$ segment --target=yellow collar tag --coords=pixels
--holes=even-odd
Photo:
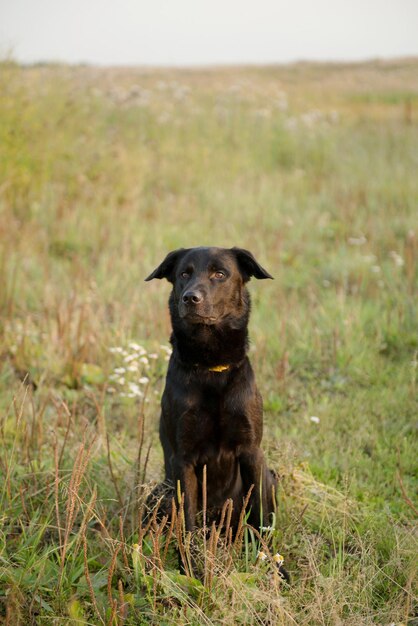
[[[230,366],[228,365],[218,365],[209,368],[208,367],[209,371],[218,372],[222,372],[228,370]]]

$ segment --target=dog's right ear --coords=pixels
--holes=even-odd
[[[159,279],[166,278],[169,282],[174,283],[174,273],[176,265],[187,249],[181,248],[174,251],[170,252],[162,262],[144,281],[149,281],[156,278]]]

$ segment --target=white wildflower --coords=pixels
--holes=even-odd
[[[310,419],[311,422],[317,424],[321,423],[320,422],[320,418],[317,416],[311,416]]]
[[[396,266],[401,267],[404,265],[404,259],[395,251],[391,251],[389,254],[390,256],[393,260]]]
[[[296,129],[298,125],[297,119],[294,117],[289,117],[285,122],[285,126],[288,130],[292,130],[291,131]]]
[[[136,372],[140,369],[139,368],[137,363],[134,363],[127,367],[127,371],[132,372]]]
[[[126,371],[127,370],[123,367],[118,367],[114,369],[114,373],[117,374],[124,374]]]
[[[263,108],[256,110],[254,113],[255,116],[259,118],[267,118],[271,116],[271,112],[269,109],[265,108]]]
[[[122,375],[120,378],[116,379],[116,382],[120,384],[120,385],[124,385],[125,383],[125,379]]]
[[[148,356],[149,359],[154,359],[152,360],[158,359],[158,354],[156,353],[149,353]]]
[[[363,257],[363,260],[368,263],[374,263],[376,260],[376,256],[372,254],[368,255],[364,255]]]
[[[135,342],[130,342],[129,345],[130,348],[135,351],[141,354],[142,355],[146,354],[146,351],[144,347],[139,344]]]
[[[308,111],[300,116],[301,121],[309,128],[311,128],[316,124],[322,120],[323,116],[322,112],[316,109],[315,109]]]
[[[125,362],[128,363],[133,361],[138,358],[136,354],[129,354],[131,355],[127,355],[124,359]]]
[[[360,237],[349,237],[348,239],[348,243],[351,245],[356,246],[360,246],[365,244],[366,242],[367,244],[367,238],[363,235],[358,236]]]
[[[149,365],[149,361],[147,357],[146,356],[142,356],[139,360],[139,362],[147,366]]]
[[[282,565],[284,561],[284,557],[281,554],[277,553],[273,556],[273,560],[279,565]]]
[[[123,352],[123,348],[121,347],[111,347],[110,349],[109,347],[109,352],[114,353],[121,353]]]
[[[143,385],[145,385],[149,383],[149,378],[145,376],[142,376],[144,377],[139,378],[138,382]]]
[[[329,120],[330,118],[331,123],[337,123],[339,120],[339,112],[335,110],[332,110],[329,115]]]
[[[267,559],[267,555],[263,551],[259,551],[257,555],[257,562],[261,561],[265,561]]]

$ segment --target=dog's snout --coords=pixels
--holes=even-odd
[[[200,304],[203,300],[203,295],[200,291],[194,290],[189,290],[184,293],[182,297],[183,303],[188,304],[195,305]]]

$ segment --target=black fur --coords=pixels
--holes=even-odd
[[[252,486],[252,493],[249,505],[249,523],[258,528],[267,523],[274,508],[275,474],[266,467],[261,446],[263,426],[262,401],[247,354],[248,346],[248,322],[250,311],[250,298],[246,285],[252,276],[259,279],[272,278],[259,264],[250,252],[239,248],[192,248],[172,251],[146,280],[167,278],[173,285],[169,305],[173,331],[171,337],[173,352],[169,362],[160,423],[160,437],[164,453],[166,484],[171,485],[174,491],[179,480],[184,499],[186,529],[191,530],[196,527],[198,513],[202,505],[202,484],[203,466],[207,465],[207,509],[215,515],[229,498],[233,501],[232,528],[236,528],[244,499]],[[223,371],[212,370],[220,366],[225,367]]]

